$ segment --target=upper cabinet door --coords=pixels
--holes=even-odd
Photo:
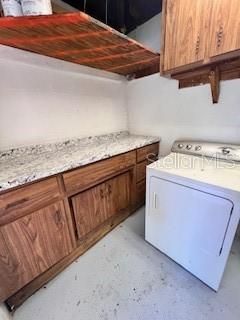
[[[207,33],[205,29],[207,26],[206,22],[209,18],[211,4],[209,0],[165,0],[164,17],[163,16],[164,39],[163,54],[164,58],[162,71],[167,71],[198,62],[205,60],[206,50],[206,41]]]
[[[211,0],[212,4],[212,12],[210,24],[209,49],[209,54],[210,58],[216,56],[223,54],[230,53],[240,49],[240,4],[239,0]]]

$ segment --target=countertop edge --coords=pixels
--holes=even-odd
[[[131,135],[130,133],[130,137],[134,136],[138,137],[149,138],[150,140],[146,143],[139,143],[131,147],[125,149],[120,152],[114,152],[107,154],[103,156],[101,155],[97,156],[92,159],[81,160],[81,163],[76,163],[73,165],[70,163],[65,166],[65,168],[53,168],[50,173],[44,172],[41,175],[40,173],[33,175],[24,175],[19,177],[17,181],[11,181],[0,183],[0,194],[2,194],[33,183],[40,181],[44,179],[50,178],[59,174],[63,174],[70,171],[104,160],[106,160],[112,157],[116,156],[142,148],[152,144],[159,143],[162,141],[159,137],[155,137],[138,135]]]

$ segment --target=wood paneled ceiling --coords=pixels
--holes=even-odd
[[[146,48],[142,45],[84,13],[78,12],[74,13],[69,13],[57,14],[46,16],[41,16],[10,18],[0,18],[0,43],[6,45],[44,55],[106,71],[113,72],[121,75],[135,77],[143,76],[157,72],[159,69],[159,54],[152,51]]]
[[[0,18],[0,44],[6,45],[20,49],[63,60],[126,76],[130,79],[142,77],[159,71],[159,54],[150,50],[142,45],[124,35],[143,23],[161,11],[162,4],[162,0],[65,0],[65,2],[79,10],[85,11],[85,13],[79,11],[70,13],[65,12],[48,16],[10,17],[4,18]]]

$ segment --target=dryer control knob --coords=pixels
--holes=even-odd
[[[186,148],[187,150],[191,150],[192,149],[192,145],[187,145]]]

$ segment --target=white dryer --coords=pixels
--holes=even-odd
[[[240,216],[240,146],[211,143],[176,141],[173,146],[171,154],[153,163],[147,167],[146,223],[145,232],[145,237],[147,241],[171,258],[216,291],[219,287],[238,225]]]

